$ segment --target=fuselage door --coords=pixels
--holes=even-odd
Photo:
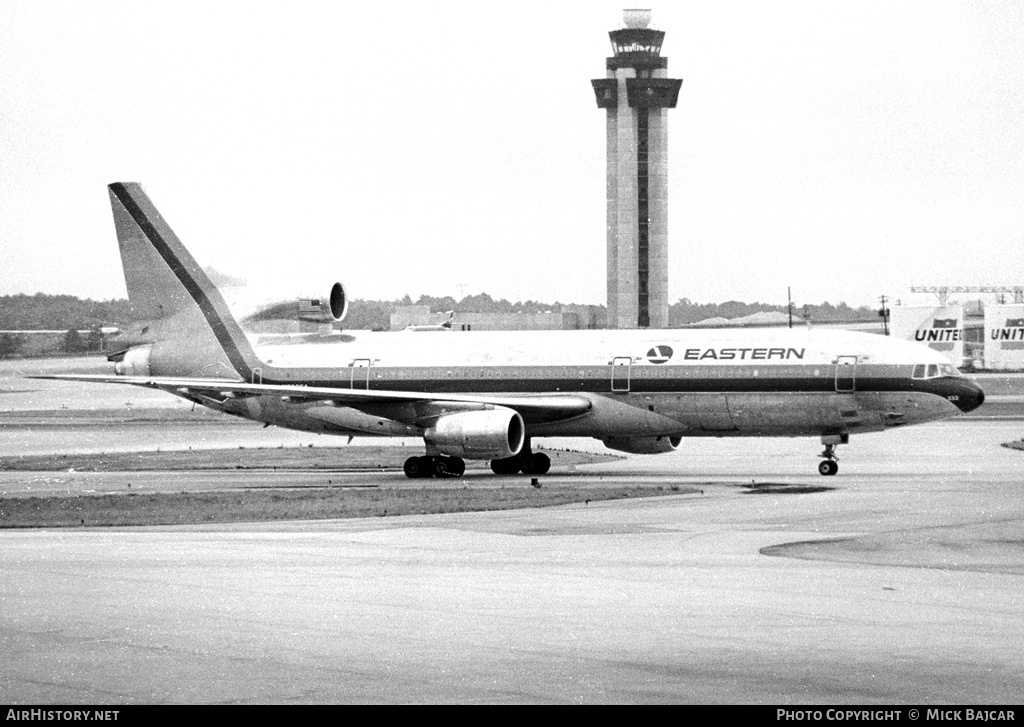
[[[615,392],[626,393],[630,391],[631,357],[617,357],[612,360],[611,377],[611,391]]]
[[[351,370],[351,389],[369,389],[369,380],[371,365],[370,359],[356,359],[352,361]]]
[[[836,360],[835,383],[835,390],[838,392],[851,392],[855,390],[856,384],[856,368],[858,357],[854,355],[838,356]]]

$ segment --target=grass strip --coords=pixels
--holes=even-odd
[[[542,488],[523,486],[504,488],[442,488],[426,486],[421,488],[378,488],[322,487],[282,490],[264,489],[232,491],[130,494],[59,497],[0,498],[0,528],[139,526],[380,517],[546,507],[575,503],[693,493],[698,489],[674,486],[592,487],[581,486]]]
[[[406,458],[422,453],[419,449],[389,445],[361,445],[348,447],[316,447],[205,449],[114,453],[26,455],[0,458],[0,470],[21,471],[53,471],[102,472],[280,469],[364,471],[401,470]],[[619,460],[619,456],[560,450],[544,450],[551,458],[553,467],[592,464]],[[488,461],[466,461],[467,469],[485,469],[489,467]]]

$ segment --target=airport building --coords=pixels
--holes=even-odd
[[[649,28],[651,14],[649,10],[624,10],[624,28],[609,32],[614,55],[606,59],[606,78],[592,80],[598,107],[606,110],[607,140],[607,296],[608,328],[668,328],[667,129],[667,111],[676,106],[682,80],[668,78],[667,59],[660,55],[665,32]]]
[[[448,328],[453,331],[545,330],[581,330],[605,328],[604,312],[597,306],[579,305],[563,306],[562,310],[532,313],[476,313],[457,311],[452,315],[442,312],[432,313],[427,305],[411,305],[397,307],[390,317],[390,327],[391,331],[440,329],[450,320]]]
[[[944,354],[956,367],[971,362],[976,352],[972,346],[971,351],[972,356],[968,358],[965,344],[965,334],[968,329],[965,318],[965,307],[959,304],[947,305],[895,305],[890,310],[890,329],[891,335],[920,343]],[[977,338],[974,326],[970,326],[972,338]]]
[[[977,369],[1000,371],[1024,371],[1024,302],[985,304],[981,301],[972,301],[966,304],[951,302],[928,306],[895,306],[891,308],[891,334],[926,345],[945,354],[954,365]]]

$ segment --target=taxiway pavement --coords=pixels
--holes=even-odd
[[[677,453],[584,467],[543,476],[544,487],[582,479],[614,483],[643,481],[702,485],[700,494],[529,510],[329,521],[149,528],[2,531],[0,540],[0,700],[13,703],[590,703],[1016,703],[1024,691],[1024,453],[999,446],[1024,435],[1021,421],[956,421],[855,438],[840,450],[841,474],[827,479],[815,474],[817,442],[806,440],[685,440]],[[153,473],[154,483],[174,477],[177,489],[207,474]],[[218,484],[246,486],[253,473],[229,471]],[[366,475],[382,486],[404,485],[400,472]],[[457,486],[485,486],[490,476],[474,473]],[[75,472],[55,487],[80,488]],[[823,484],[834,490],[799,492]]]

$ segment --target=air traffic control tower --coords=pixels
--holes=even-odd
[[[614,55],[606,60],[607,78],[592,80],[598,106],[607,112],[607,311],[609,328],[668,328],[667,213],[667,110],[676,106],[682,80],[667,78],[667,59],[660,55],[665,32],[650,29],[650,10],[624,10],[624,28],[609,32]]]

